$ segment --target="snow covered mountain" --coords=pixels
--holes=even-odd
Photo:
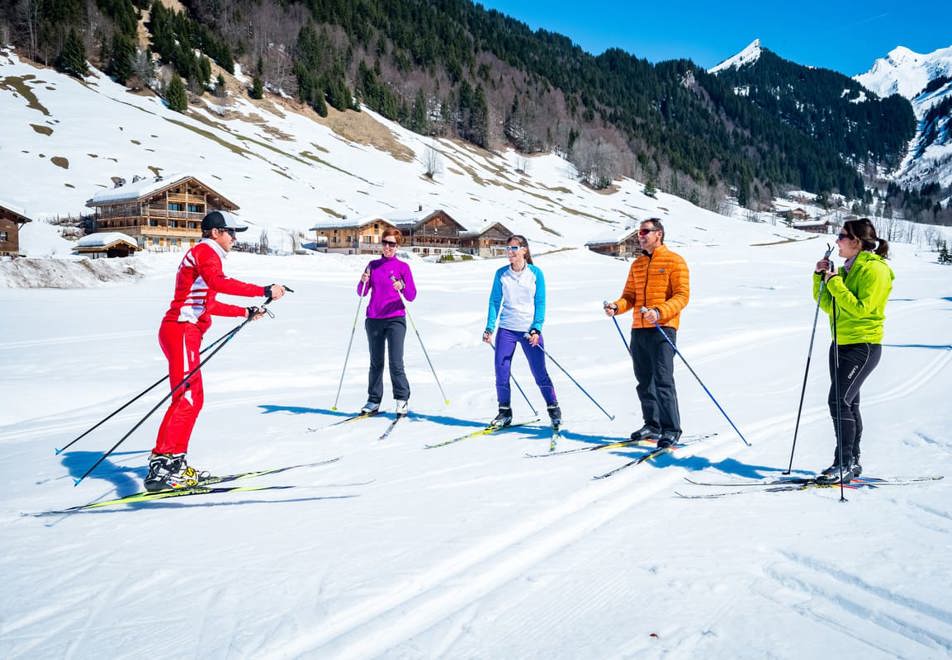
[[[936,182],[943,186],[952,185],[952,46],[940,49],[928,54],[920,54],[899,45],[884,58],[878,59],[869,71],[853,78],[868,89],[881,96],[898,94],[910,100],[918,121],[917,134],[910,143],[907,154],[897,171],[899,182],[904,185],[917,187]]]
[[[741,51],[708,70],[708,73],[715,74],[731,68],[739,68],[757,61],[761,54],[761,47],[760,40],[758,37]]]

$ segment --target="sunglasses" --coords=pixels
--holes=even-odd
[[[382,244],[387,247],[396,247],[398,243],[395,241],[391,241],[386,240],[382,241]]]
[[[638,233],[639,233],[640,236],[646,236],[653,232],[655,232],[659,230],[657,229],[640,229]]]
[[[509,245],[511,246],[506,246],[506,250],[510,252],[515,252],[519,250],[523,246],[513,246]]]
[[[237,238],[236,237],[236,230],[227,228],[225,228],[221,230],[225,232],[233,239]]]
[[[838,240],[846,240],[848,239],[852,241],[853,237],[846,233],[839,233],[837,239]]]

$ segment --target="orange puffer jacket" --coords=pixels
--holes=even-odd
[[[640,312],[641,307],[657,308],[660,314],[659,325],[678,329],[681,310],[688,304],[690,288],[688,267],[684,259],[661,244],[650,256],[643,254],[632,263],[622,296],[614,302],[618,308],[616,315],[634,309],[632,328],[645,328],[653,326],[644,321]]]

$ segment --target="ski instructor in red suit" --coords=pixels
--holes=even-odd
[[[171,403],[161,423],[155,445],[149,460],[149,471],[145,481],[145,488],[150,492],[196,485],[204,473],[187,464],[186,457],[191,432],[203,404],[203,387],[200,370],[191,375],[184,386],[175,390],[187,374],[199,364],[202,338],[211,324],[211,316],[241,317],[256,320],[265,315],[262,307],[241,307],[216,301],[218,293],[250,297],[264,296],[277,301],[285,294],[285,287],[278,284],[263,286],[250,284],[226,277],[222,269],[222,260],[234,245],[236,232],[246,231],[247,226],[241,226],[229,212],[213,210],[202,219],[202,240],[188,251],[178,267],[173,300],[162,321],[159,332],[159,343],[169,363],[170,385],[174,391]]]

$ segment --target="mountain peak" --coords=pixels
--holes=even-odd
[[[739,68],[756,62],[762,53],[760,39],[758,38],[753,41],[741,51],[712,68],[707,72],[713,74],[732,68]]]
[[[952,47],[941,48],[927,54],[920,54],[904,46],[898,46],[888,53],[886,57],[877,59],[869,71],[854,77],[857,82],[883,98],[897,93],[911,100],[932,80],[939,77],[952,75]]]

